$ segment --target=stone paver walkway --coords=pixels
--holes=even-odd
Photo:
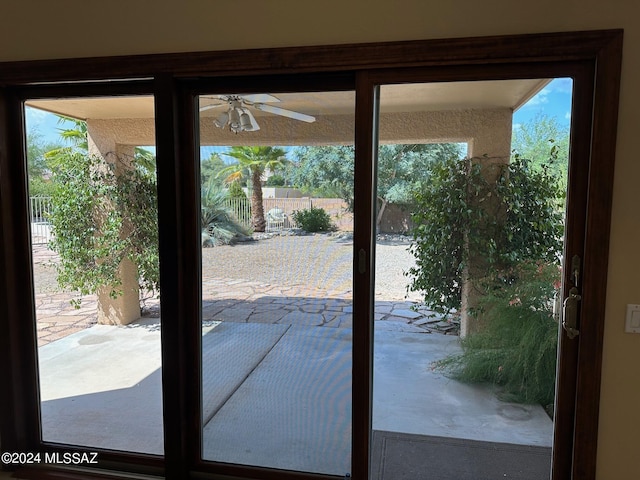
[[[70,303],[72,295],[65,293],[58,293],[54,294],[36,294],[36,301],[37,329],[38,347],[89,327],[97,323],[97,301],[95,296],[83,298],[82,303],[79,309],[74,308]]]
[[[249,281],[243,281],[209,277],[205,274],[203,278],[203,321],[216,321],[250,323],[261,323],[348,328],[352,327],[352,316],[351,291],[331,291],[299,285],[275,285]],[[36,296],[38,346],[44,345],[96,324],[97,301],[95,296],[83,296],[79,310],[70,304],[73,295],[68,293],[43,293]],[[391,300],[377,300],[375,306],[375,320],[385,323],[377,329],[428,332],[431,325],[440,320],[437,315],[426,309],[413,311],[414,302]],[[159,300],[153,299],[145,302],[145,317],[157,317],[160,313]],[[55,258],[45,249],[34,252],[34,261],[47,261]]]

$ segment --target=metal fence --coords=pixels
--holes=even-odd
[[[282,198],[264,198],[263,203],[265,218],[267,222],[267,231],[278,231],[284,229],[296,227],[293,217],[294,212],[311,208],[311,206],[324,208],[338,227],[348,228],[352,223],[352,215],[346,212],[346,203],[340,199]],[[246,228],[251,228],[252,224],[251,213],[251,201],[247,198],[231,198],[226,200],[226,205],[232,212],[237,221]]]
[[[248,229],[251,227],[251,208],[250,201],[245,198],[227,198],[224,203],[225,207],[227,207],[232,213],[238,223],[244,227]]]
[[[263,198],[264,213],[268,231],[277,231],[283,229],[296,227],[292,217],[294,211],[308,209],[312,206],[312,200],[308,198]],[[251,209],[251,200],[247,198],[231,198],[226,200],[226,205],[231,211],[238,222],[246,228],[251,228],[252,224]]]
[[[30,215],[32,244],[36,245],[41,244],[46,244],[52,239],[51,226],[48,219],[51,208],[51,197],[30,197]]]
[[[299,210],[310,209],[312,205],[312,199],[308,198],[265,198],[263,201],[265,216],[267,223],[267,231],[276,231],[288,228],[294,228],[297,226],[293,219],[293,213]]]
[[[338,199],[283,198],[264,198],[263,203],[268,231],[278,231],[284,229],[297,227],[292,217],[295,211],[309,209],[313,206],[325,208],[337,223],[340,223],[344,206],[343,202]],[[52,239],[51,226],[48,218],[51,211],[51,198],[38,196],[30,198],[30,205],[32,245],[46,244]],[[251,199],[239,198],[228,198],[225,205],[230,209],[237,221],[246,228],[250,229],[252,224],[251,213]]]

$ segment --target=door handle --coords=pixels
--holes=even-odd
[[[581,299],[581,298],[576,287],[572,287],[569,292],[569,294],[564,301],[563,308],[563,316],[562,325],[569,338],[572,339],[579,335],[579,330],[576,328],[577,324],[578,308],[578,303]]]
[[[363,248],[358,251],[358,270],[360,274],[362,274],[366,273],[367,269],[367,257],[366,252]]]

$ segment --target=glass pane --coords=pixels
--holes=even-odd
[[[26,107],[29,187],[38,344],[38,361],[43,441],[152,454],[163,454],[160,331],[158,288],[158,254],[155,158],[154,110],[152,97],[103,97],[28,101]],[[128,118],[121,113],[135,111],[135,118]]]
[[[378,167],[378,200],[375,298],[372,479],[418,478],[416,472],[431,471],[435,477],[463,479],[490,478],[542,479],[550,476],[558,322],[554,314],[560,286],[564,207],[567,174],[571,80],[530,80],[381,86],[380,98]]]
[[[203,459],[212,461],[345,476],[350,470],[351,457],[352,229],[354,99],[353,92],[234,94],[213,94],[200,96],[202,233],[203,391]]]

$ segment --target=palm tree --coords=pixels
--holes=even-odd
[[[248,171],[250,178],[252,188],[251,197],[252,227],[255,232],[264,232],[266,225],[262,196],[262,176],[267,169],[273,171],[284,166],[288,163],[285,150],[279,147],[263,146],[237,146],[231,147],[230,151],[224,154],[236,159],[237,163],[230,165],[219,173],[226,176],[227,180],[230,181],[237,179],[242,173]]]

